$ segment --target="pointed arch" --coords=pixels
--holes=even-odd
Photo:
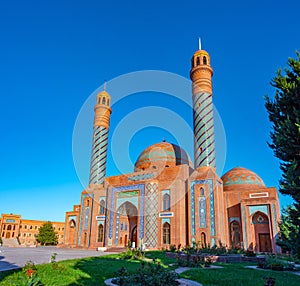
[[[100,202],[100,209],[99,213],[100,215],[104,215],[105,213],[105,200],[102,199]]]
[[[167,193],[163,195],[163,211],[170,211],[170,195]]]
[[[76,228],[76,223],[74,219],[72,219],[71,221],[70,219],[69,226],[71,228]]]

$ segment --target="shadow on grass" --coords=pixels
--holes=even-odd
[[[21,269],[20,266],[17,265],[3,260],[5,258],[4,256],[0,256],[0,281],[2,281],[5,277],[10,275],[14,272]]]
[[[105,285],[104,281],[115,276],[115,272],[119,270],[120,268],[125,267],[129,271],[133,271],[139,268],[140,261],[128,261],[115,258],[103,257],[94,257],[92,258],[84,259],[77,262],[73,267],[75,270],[79,270],[87,275],[82,276],[77,279],[76,282],[69,284],[69,286],[82,285]]]
[[[6,278],[7,277],[14,274],[15,273],[21,272],[23,270],[20,268],[13,268],[15,269],[2,271],[0,273],[0,282]],[[14,264],[9,264],[12,265]]]

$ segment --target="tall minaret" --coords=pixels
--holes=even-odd
[[[110,115],[112,111],[110,105],[111,98],[109,94],[104,90],[97,95],[97,100],[96,104],[94,108],[95,113],[94,122],[93,143],[92,150],[92,155],[90,171],[90,175],[89,184],[103,184],[106,173],[106,161],[107,155],[108,137],[108,133],[110,121]]]
[[[208,53],[201,49],[201,44],[199,39],[199,50],[195,52],[191,60],[192,64],[190,75],[192,82],[193,106],[194,111],[193,115],[194,131],[194,165],[195,169],[201,166],[209,166],[214,167],[216,166],[215,157],[214,125],[213,107],[212,98],[212,80],[213,70],[210,64],[210,57]]]

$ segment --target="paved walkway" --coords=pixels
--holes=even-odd
[[[249,268],[252,269],[266,271],[271,269],[267,269],[259,268],[256,266],[245,266],[245,268]],[[284,271],[287,273],[292,273],[296,275],[300,276],[300,271]],[[300,267],[300,265],[297,265],[297,267]]]
[[[22,247],[5,247],[1,246],[0,249],[0,271],[5,271],[7,270],[19,268],[24,266],[28,260],[30,260],[37,264],[49,263],[52,255],[57,252],[56,261],[66,260],[71,259],[89,257],[106,255],[112,253],[106,252],[100,252],[92,250],[67,249],[52,247],[53,246],[45,247],[28,248]]]

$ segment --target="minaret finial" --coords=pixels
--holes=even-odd
[[[105,92],[106,90],[106,80],[104,80],[104,87],[103,88]]]
[[[198,38],[199,50],[203,49],[201,47],[201,38],[200,37]]]

